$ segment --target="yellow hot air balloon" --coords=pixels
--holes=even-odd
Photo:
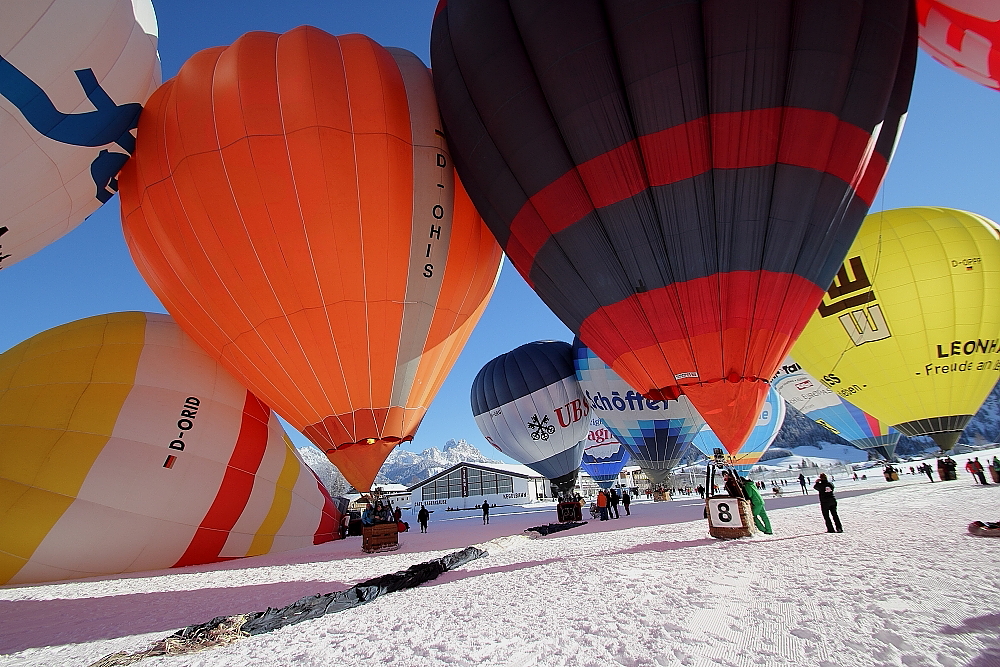
[[[1000,226],[980,215],[946,208],[913,207],[870,214],[866,219],[837,276],[790,354],[807,370],[843,398],[909,436],[930,435],[944,451],[951,448],[996,383],[1000,369]]]
[[[43,332],[0,355],[0,584],[38,582],[191,565],[296,548],[332,540],[341,515],[312,472],[299,457],[273,412],[204,352],[166,315],[133,312],[91,317]]]

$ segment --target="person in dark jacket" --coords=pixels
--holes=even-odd
[[[483,522],[484,526],[485,525],[489,524],[489,514],[490,506],[488,502],[484,500],[482,504]]]
[[[620,501],[620,497],[616,489],[612,488],[610,491],[609,502],[609,518],[620,518],[618,506]]]
[[[813,488],[818,491],[821,509],[827,528],[827,532],[843,533],[842,525],[837,512],[837,501],[834,495],[834,485],[829,482],[825,473],[821,473]]]
[[[737,498],[745,498],[745,493],[743,487],[740,483],[740,481],[727,471],[723,473],[725,491],[729,496]]]
[[[623,490],[621,498],[622,506],[626,512],[627,516],[631,514],[629,508],[631,501],[631,497],[627,490]]]
[[[800,484],[803,496],[808,494],[807,487],[807,483],[804,474],[800,473],[798,480]]]
[[[418,513],[418,521],[420,525],[421,529],[420,533],[426,533],[429,519],[429,512],[425,506],[421,506],[421,508]]]

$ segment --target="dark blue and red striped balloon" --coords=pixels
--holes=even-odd
[[[473,200],[515,267],[559,318],[631,385],[653,399],[687,394],[725,444],[739,446],[754,425],[772,375],[831,282],[883,178],[908,102],[916,54],[916,27],[910,0],[441,0],[434,21],[431,50],[438,99],[456,167]]]

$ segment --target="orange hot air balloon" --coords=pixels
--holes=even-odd
[[[332,36],[316,28],[300,27],[284,34],[249,32],[231,45],[198,52],[151,97],[140,120],[136,156],[120,177],[124,234],[141,273],[181,327],[248,387],[321,448],[357,489],[367,490],[392,447],[411,438],[487,303],[497,279],[502,254],[455,176],[438,115],[429,70],[410,52],[382,47],[363,35]]]

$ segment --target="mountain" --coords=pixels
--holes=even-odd
[[[315,446],[309,445],[297,448],[298,453],[308,466],[314,471],[328,491],[335,497],[344,495],[350,487],[338,469],[329,461],[324,453]]]
[[[461,462],[484,463],[499,463],[486,457],[473,445],[462,439],[450,439],[445,444],[442,450],[432,447],[417,453],[404,450],[398,447],[391,452],[376,477],[375,484],[399,483],[408,486],[425,479]],[[318,448],[310,445],[296,448],[302,458],[317,475],[322,483],[333,496],[343,495],[352,489],[339,471]]]
[[[397,483],[409,486],[436,474],[460,462],[483,463],[498,463],[488,458],[477,448],[463,439],[449,439],[441,451],[434,447],[423,450],[419,454],[398,448],[394,449],[383,465],[376,480],[383,483]]]

